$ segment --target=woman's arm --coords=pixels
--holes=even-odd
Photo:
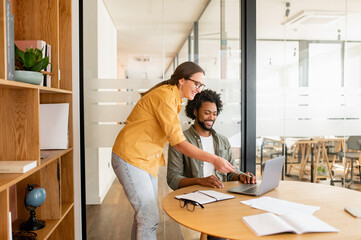
[[[176,150],[192,158],[208,162],[213,164],[218,171],[225,174],[229,172],[236,172],[233,167],[229,162],[222,158],[218,156],[211,154],[200,149],[190,143],[186,141],[183,141],[173,146]]]

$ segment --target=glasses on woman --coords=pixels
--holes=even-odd
[[[179,203],[181,208],[185,208],[189,211],[193,212],[195,208],[195,206],[199,205],[202,209],[203,208],[205,207],[201,204],[197,202],[191,200],[185,199],[179,199]]]
[[[196,89],[199,89],[201,92],[205,87],[206,86],[198,81],[188,78],[185,79],[190,80],[195,84]]]

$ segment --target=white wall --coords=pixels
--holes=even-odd
[[[102,0],[98,0],[98,19],[97,23],[98,25],[97,29],[98,33],[97,35],[98,39],[98,59],[97,57],[98,65],[98,78],[100,79],[113,78],[117,78],[117,33],[116,28]]]
[[[86,200],[87,204],[101,204],[109,189],[115,177],[112,169],[110,156],[111,152],[111,146],[107,145],[105,149],[101,141],[104,137],[102,132],[97,123],[99,117],[98,102],[101,101],[94,84],[102,81],[106,78],[117,78],[117,58],[116,29],[102,0],[88,0],[84,7],[84,80],[85,134],[86,196]]]

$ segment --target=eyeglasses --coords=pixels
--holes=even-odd
[[[181,208],[185,208],[189,211],[193,212],[195,208],[195,206],[199,205],[202,209],[203,208],[205,207],[201,204],[197,202],[191,200],[185,199],[179,199],[179,203]]]
[[[199,89],[201,92],[205,87],[206,86],[198,81],[188,78],[185,79],[190,80],[193,82],[194,82],[196,89]]]

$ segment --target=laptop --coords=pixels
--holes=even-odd
[[[282,156],[266,161],[263,176],[261,183],[262,184],[242,184],[236,187],[232,188],[228,190],[230,192],[248,195],[256,196],[260,196],[272,190],[277,187],[278,187],[281,175],[284,162],[284,156]]]

